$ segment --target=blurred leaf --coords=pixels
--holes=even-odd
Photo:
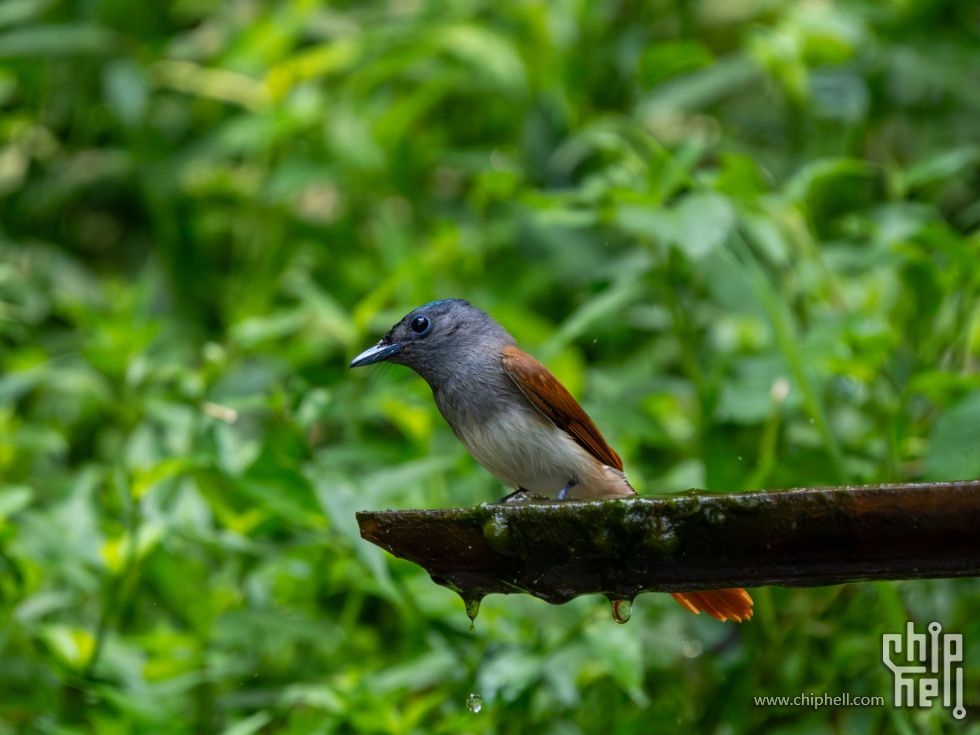
[[[598,661],[602,661],[608,668],[613,678],[634,700],[638,706],[643,707],[649,703],[641,687],[644,669],[641,649],[633,643],[633,635],[623,626],[605,629],[600,632],[598,626],[593,625],[586,628],[586,637],[593,655]]]
[[[718,192],[742,199],[753,200],[767,191],[763,176],[754,160],[746,156],[730,155],[723,156],[721,173],[715,187]]]
[[[0,7],[0,27],[24,22],[35,18],[45,10],[52,4],[53,0],[9,0]]]
[[[246,108],[257,111],[266,108],[270,101],[270,94],[267,86],[263,83],[247,76],[227,69],[210,69],[186,61],[162,60],[155,63],[151,71],[153,79],[160,85],[193,95],[238,104]],[[0,52],[2,52],[2,38],[0,38]]]
[[[444,648],[439,648],[405,663],[378,673],[371,677],[369,686],[379,696],[401,689],[407,689],[416,691],[437,685],[451,678],[459,666],[452,652]]]
[[[42,637],[51,652],[67,667],[79,670],[89,662],[95,649],[95,639],[89,632],[64,625],[46,625],[43,629]]]
[[[478,673],[477,688],[486,703],[492,703],[496,701],[512,702],[532,683],[538,680],[546,663],[527,652],[512,647],[501,650],[482,664]]]
[[[930,450],[926,460],[927,468],[926,476],[932,481],[953,480],[967,480],[980,478],[980,454],[976,451],[980,443],[980,391],[972,391],[959,402],[942,413],[937,419],[930,435]]]
[[[708,66],[712,60],[711,51],[704,45],[692,39],[682,41],[665,41],[647,46],[640,57],[639,68],[639,80],[642,86],[649,88],[680,74],[687,73]]]
[[[272,715],[264,711],[260,711],[251,716],[237,722],[224,729],[221,735],[251,735],[257,732],[266,726],[272,719]]]
[[[720,420],[752,425],[762,422],[786,400],[781,394],[780,382],[789,385],[789,370],[783,359],[774,356],[747,359],[739,363],[735,375],[723,384],[716,411]],[[798,400],[792,402],[797,405]]]
[[[107,104],[124,124],[133,127],[142,123],[147,110],[149,99],[149,92],[145,74],[139,65],[129,60],[119,60],[107,65],[104,75],[104,82]]]
[[[759,70],[755,62],[746,57],[735,55],[718,59],[711,66],[681,75],[664,84],[647,96],[640,106],[640,114],[644,117],[648,117],[678,112],[686,112],[704,109],[730,95],[737,93],[739,89],[757,79],[759,75]]]
[[[485,76],[499,90],[514,93],[523,92],[527,84],[522,60],[505,37],[499,35],[480,25],[455,25],[434,34],[434,44],[467,64],[478,77]]]
[[[908,189],[912,189],[936,182],[943,182],[960,176],[975,168],[980,158],[980,147],[973,145],[942,152],[909,168],[904,177],[904,184]]]
[[[628,233],[651,237],[677,247],[694,261],[702,260],[724,243],[735,221],[735,212],[727,197],[712,193],[698,193],[685,196],[673,210],[663,210],[659,208],[627,204],[617,209],[616,223]]]
[[[0,33],[0,57],[41,56],[106,55],[112,53],[117,44],[116,36],[107,29],[99,26],[87,24],[61,24],[49,26],[33,26]]]
[[[868,175],[869,171],[867,164],[860,160],[848,158],[821,160],[815,161],[802,168],[785,187],[785,196],[791,201],[802,201],[834,186],[838,186],[840,181],[855,177],[860,177]]]
[[[34,498],[34,493],[31,488],[24,486],[0,486],[0,522],[4,521],[30,505]]]

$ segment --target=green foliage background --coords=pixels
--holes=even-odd
[[[756,619],[741,626],[688,615],[663,594],[638,598],[630,624],[615,626],[601,597],[556,607],[522,596],[487,599],[474,633],[456,596],[357,537],[355,510],[466,505],[495,499],[506,491],[468,457],[437,413],[425,384],[406,369],[348,374],[346,363],[416,304],[460,296],[490,311],[584,402],[643,493],[980,477],[980,84],[980,13],[975,2],[589,1],[337,3],[308,0],[174,0],[170,2],[7,0],[0,16],[0,733],[278,733],[980,732],[975,709],[960,723],[945,710],[754,708],[752,695],[841,694],[890,696],[891,679],[880,661],[881,634],[936,620],[965,637],[967,702],[980,702],[980,584],[975,580],[858,584],[816,590],[755,589]],[[463,706],[470,691],[484,696],[479,715]]]

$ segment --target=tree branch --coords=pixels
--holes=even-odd
[[[535,501],[458,509],[361,512],[356,514],[363,538],[426,569],[437,583],[453,588],[466,598],[477,599],[488,593],[528,593],[557,605],[581,594],[603,593],[613,598],[630,598],[642,591],[683,592],[747,586],[819,586],[866,580],[980,576],[980,481],[941,483],[852,486],[722,494],[693,491],[677,495],[601,501]]]

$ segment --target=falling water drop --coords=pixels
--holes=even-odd
[[[469,710],[474,713],[477,713],[481,711],[483,703],[482,698],[479,694],[471,693],[466,697],[466,705]]]
[[[620,624],[624,624],[630,620],[632,609],[632,600],[612,600],[612,614],[615,621]]]
[[[689,658],[695,658],[701,655],[703,651],[703,644],[698,640],[684,640],[682,643],[682,651],[684,655]]]

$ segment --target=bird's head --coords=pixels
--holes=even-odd
[[[365,366],[384,361],[409,366],[436,388],[447,376],[480,362],[515,341],[490,315],[461,299],[446,299],[420,306],[409,313],[401,320],[374,346],[358,355],[350,364],[350,368]]]

